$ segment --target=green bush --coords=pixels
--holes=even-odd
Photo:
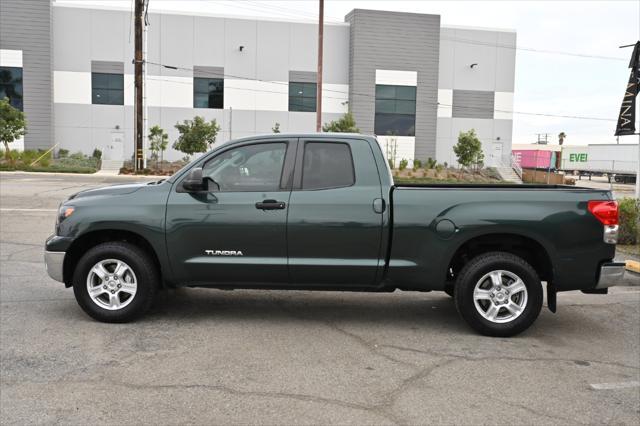
[[[28,166],[29,165],[39,157],[39,155],[37,151],[33,150],[25,150],[20,153],[19,157],[19,161],[23,164]]]
[[[93,150],[92,157],[99,160],[100,158],[101,160],[102,152],[100,149],[96,148]]]
[[[75,160],[81,160],[85,159],[85,155],[81,152],[75,152],[68,157]]]
[[[399,170],[403,170],[407,168],[408,164],[408,160],[404,159],[402,159],[399,164]]]
[[[415,171],[422,167],[422,162],[420,160],[416,159],[414,159],[413,162],[413,170]]]
[[[63,149],[59,149],[58,152],[58,158],[64,158],[68,157],[69,153],[69,150]]]
[[[11,150],[9,150],[8,154],[8,158],[11,165],[14,165],[20,160],[21,156],[22,153],[19,151],[15,149]]]
[[[426,168],[429,169],[433,169],[436,167],[437,161],[430,157],[426,160]]]
[[[632,198],[624,198],[619,201],[619,231],[618,244],[638,244],[640,241],[640,200]]]
[[[55,164],[61,167],[65,167],[74,168],[81,167],[98,168],[99,160],[93,157],[78,156],[74,154],[69,157],[64,158],[60,158],[56,160]]]
[[[444,167],[444,166],[440,164],[436,164],[435,167],[435,168],[438,173],[442,171],[443,171]]]

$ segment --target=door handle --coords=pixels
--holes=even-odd
[[[257,202],[255,205],[257,209],[266,210],[274,210],[285,209],[286,203],[284,202],[279,201],[271,199],[266,199],[268,200],[264,200],[261,202]]]

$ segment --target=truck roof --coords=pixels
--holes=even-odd
[[[258,139],[269,139],[292,138],[324,138],[328,139],[337,137],[342,138],[371,138],[375,139],[375,136],[356,133],[323,132],[317,132],[313,133],[275,133],[259,134],[231,140],[224,143],[247,141]]]

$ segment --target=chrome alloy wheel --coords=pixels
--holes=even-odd
[[[476,310],[486,319],[495,323],[506,323],[514,320],[520,316],[527,306],[528,294],[526,286],[522,279],[512,272],[504,270],[495,270],[484,275],[475,285],[473,297]]]
[[[88,294],[93,302],[101,308],[109,310],[118,310],[124,308],[132,302],[135,296],[137,289],[137,280],[132,268],[123,261],[115,259],[106,259],[98,262],[90,269],[86,282]]]

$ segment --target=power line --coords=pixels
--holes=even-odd
[[[586,54],[574,52],[539,49],[521,46],[487,42],[470,39],[457,38],[453,37],[441,37],[441,40],[453,41],[468,44],[502,48],[527,51],[539,53],[552,54],[585,58],[606,60],[627,61],[627,59],[617,57],[597,55]]]
[[[554,118],[579,119],[597,121],[615,121],[617,120],[601,117],[596,117],[572,115],[560,114],[554,114],[522,111],[510,110],[506,110],[487,108],[469,106],[455,105],[456,108],[468,109],[476,111],[490,112],[547,117]],[[215,72],[198,71],[202,74],[220,78],[235,78],[250,81],[256,81],[285,86],[289,86],[288,82],[271,81],[227,74],[213,73]],[[248,91],[281,94],[288,94],[288,91],[278,91],[262,89],[243,88],[225,85],[226,88]],[[353,92],[351,93],[339,90],[323,89],[323,92],[337,93],[348,96],[351,95],[367,97],[375,99],[375,94],[369,94]],[[147,62],[151,64],[177,70],[194,71],[191,68],[172,66],[154,62]],[[149,79],[180,83],[181,84],[190,84],[192,83],[181,82],[153,77],[148,77]],[[449,104],[437,103],[437,105],[442,107],[453,108],[453,105]],[[344,97],[338,97],[324,96],[325,98],[332,99],[344,100]]]
[[[581,119],[585,120],[602,121],[617,121],[616,119],[612,119],[601,117],[580,116],[574,115],[550,114],[546,113],[526,112],[522,111],[508,110],[503,110],[470,106],[455,105],[455,108],[469,109],[477,111],[492,111],[496,112],[514,114],[525,115],[540,116],[556,118]],[[453,108],[454,106],[450,104],[445,104],[437,103],[438,106]]]

